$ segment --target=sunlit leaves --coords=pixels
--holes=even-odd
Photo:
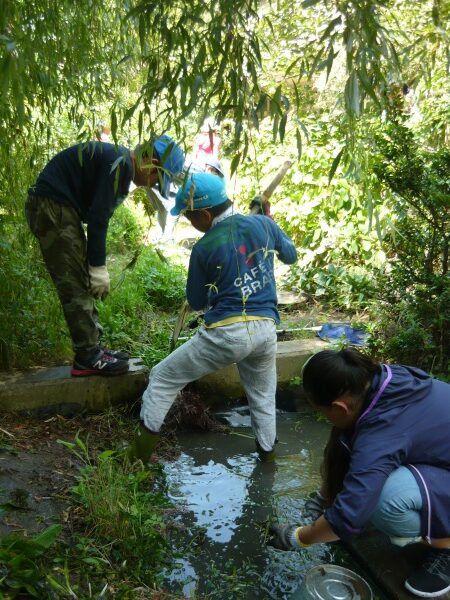
[[[328,178],[330,183],[338,167],[344,152],[345,148],[342,148],[333,160],[330,170]]]
[[[385,108],[388,89],[392,82],[403,81],[412,71],[415,78],[426,74],[430,84],[433,69],[449,58],[448,1],[427,0],[419,5],[401,0],[394,4],[381,0],[306,0],[296,5],[284,0],[272,4],[258,0],[192,0],[189,4],[176,0],[168,5],[160,0],[80,0],[75,4],[69,0],[36,0],[31,3],[3,0],[0,22],[0,132],[5,143],[21,135],[28,127],[43,127],[59,109],[70,110],[75,124],[86,139],[93,131],[95,104],[100,99],[109,101],[113,140],[126,125],[142,139],[155,131],[169,130],[182,138],[189,118],[199,120],[212,113],[218,122],[229,118],[236,124],[234,142],[243,160],[247,155],[250,128],[259,129],[261,120],[267,117],[272,119],[272,139],[282,142],[310,100],[304,93],[308,84],[314,94],[318,78],[323,78],[325,91],[332,79],[336,87],[335,106],[347,113],[346,127],[354,134],[356,121],[368,110],[380,112]],[[117,101],[121,86],[134,89],[128,103]],[[297,149],[301,155],[301,139],[299,131],[296,135]],[[412,45],[407,36],[416,38]]]

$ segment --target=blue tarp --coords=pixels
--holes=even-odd
[[[365,346],[369,336],[368,332],[362,329],[356,329],[346,324],[338,324],[328,323],[323,325],[317,334],[322,340],[329,341],[346,341],[349,345],[358,346]]]

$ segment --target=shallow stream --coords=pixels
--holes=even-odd
[[[360,569],[339,544],[319,545],[296,552],[282,552],[266,546],[264,542],[265,522],[270,519],[286,523],[301,523],[301,512],[307,494],[319,488],[319,466],[330,426],[310,413],[293,413],[279,412],[277,418],[278,443],[276,464],[263,464],[258,461],[247,407],[242,407],[219,415],[233,427],[233,434],[203,433],[191,433],[178,436],[182,452],[177,460],[165,463],[164,468],[167,477],[169,494],[176,505],[185,508],[177,520],[179,527],[177,536],[180,553],[177,570],[166,575],[173,590],[182,591],[187,598],[233,598],[245,600],[289,598],[301,582],[306,571],[318,564],[332,562],[346,566],[362,574]]]

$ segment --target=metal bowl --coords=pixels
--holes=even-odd
[[[323,564],[315,567],[307,572],[301,585],[291,598],[291,600],[373,600],[373,595],[371,589],[367,582],[357,574],[350,570],[343,567],[331,564]]]

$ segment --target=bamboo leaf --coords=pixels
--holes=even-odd
[[[357,116],[359,116],[360,112],[360,97],[358,80],[357,75],[355,71],[353,71],[347,80],[345,88],[345,100],[346,106],[350,114]]]
[[[241,154],[240,153],[236,153],[231,162],[230,169],[230,176],[232,177],[236,171],[239,164],[241,158]]]
[[[301,56],[298,56],[289,66],[285,72],[285,76],[288,76],[290,73],[296,66],[302,58]]]
[[[373,199],[372,194],[370,190],[368,190],[367,197],[367,204],[366,202],[368,214],[368,227],[369,231],[372,227],[373,213],[373,207],[374,209],[373,203]]]
[[[342,20],[341,16],[339,16],[335,18],[330,22],[325,30],[319,40],[319,44],[323,42],[336,27],[341,24]]]
[[[309,8],[318,4],[323,0],[303,0],[301,7],[304,8]]]
[[[272,95],[271,105],[271,109],[272,115],[277,114],[279,115],[281,110],[281,105],[280,107],[281,99],[281,86],[278,86],[273,96]]]
[[[317,68],[317,66],[320,62],[323,54],[324,52],[324,48],[321,48],[314,58],[312,65],[309,70],[308,75],[310,77],[313,75]]]
[[[117,117],[116,110],[113,108],[111,112],[110,118],[111,126],[111,133],[114,140],[115,142],[117,138]]]
[[[120,169],[117,168],[119,167],[121,163],[125,163],[126,159],[124,155],[119,155],[121,156],[118,156],[111,166],[110,170],[110,174],[111,174],[115,171]]]
[[[302,137],[299,128],[296,128],[296,136],[297,152],[299,161],[302,155]]]
[[[279,128],[279,134],[280,142],[282,142],[284,141],[286,125],[287,121],[287,118],[288,116],[286,112],[282,117],[280,121]]]
[[[328,178],[328,184],[330,184],[337,169],[341,160],[345,147],[343,147],[335,157],[333,160],[329,173]]]
[[[379,108],[380,106],[380,102],[378,98],[375,93],[374,89],[371,84],[368,78],[367,74],[364,70],[356,71],[358,78],[361,83],[364,90],[372,99]]]

